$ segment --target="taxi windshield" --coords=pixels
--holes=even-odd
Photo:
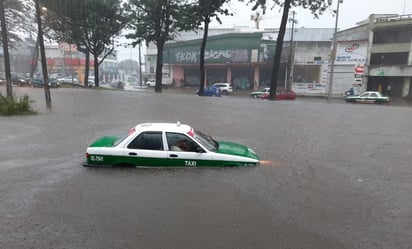
[[[197,130],[194,130],[194,135],[193,137],[194,139],[205,147],[210,151],[216,151],[218,148],[218,143],[209,135],[207,135]]]
[[[117,139],[114,141],[113,146],[117,146],[118,145],[125,139],[131,135],[135,133],[135,128],[131,128],[128,132],[127,134],[123,135],[119,135]]]

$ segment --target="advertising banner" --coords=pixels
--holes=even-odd
[[[364,65],[366,62],[366,57],[367,51],[368,41],[344,41],[342,42],[338,42],[337,47],[336,55],[335,64],[347,64]]]

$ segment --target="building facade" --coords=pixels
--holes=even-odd
[[[412,72],[412,15],[370,15],[369,19],[359,22],[357,27],[337,32],[337,50],[335,63],[336,67],[334,77],[334,93],[352,88],[359,91],[371,90],[375,90],[394,97],[410,97]]]
[[[266,86],[270,81],[270,69],[273,59],[275,48],[275,42],[271,40],[262,40],[262,33],[235,33],[211,36],[208,39],[205,51],[205,59],[206,81],[207,85],[219,82],[227,82],[232,83],[235,90],[248,90],[257,88],[261,86]],[[166,69],[169,66],[172,80],[175,85],[192,86],[199,86],[200,80],[200,70],[199,66],[200,58],[200,49],[201,39],[188,41],[171,43],[165,45],[163,57]]]
[[[269,30],[258,32],[228,33],[209,36],[206,47],[205,59],[206,75],[206,83],[211,84],[219,82],[227,82],[232,83],[235,90],[250,90],[270,86],[270,82],[272,71],[273,58],[276,46],[277,30]],[[293,30],[294,38],[293,43],[291,39],[292,30],[287,28],[277,83],[279,87],[286,87],[288,71],[291,71],[292,89],[302,94],[325,93],[325,81],[329,55],[330,53],[331,39],[334,29],[313,29],[299,28]],[[193,40],[180,41],[166,44],[163,55],[164,61],[163,77],[169,77],[177,85],[198,86],[200,79],[199,58],[201,39],[191,39]],[[293,66],[289,68],[290,60],[294,61]],[[153,73],[156,68],[152,68]],[[154,55],[152,60],[156,59]]]

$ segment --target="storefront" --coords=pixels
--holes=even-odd
[[[245,90],[255,89],[259,87],[261,81],[269,81],[267,73],[261,76],[262,71],[267,72],[273,59],[275,47],[275,42],[272,40],[262,40],[262,33],[233,33],[231,34],[217,35],[208,38],[205,53],[206,84],[208,85],[219,82],[228,82],[233,84],[234,89]],[[200,51],[201,39],[197,39],[189,41],[171,43],[165,45],[163,56],[165,65],[171,64],[171,75],[174,82],[184,86],[199,86],[200,80]]]

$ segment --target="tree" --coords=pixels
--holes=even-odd
[[[12,100],[12,91],[11,72],[10,65],[9,48],[16,44],[20,41],[22,41],[18,34],[19,32],[21,33],[27,30],[28,17],[31,15],[27,15],[23,14],[28,10],[28,5],[24,5],[21,1],[17,0],[0,0],[0,15],[1,29],[2,35],[0,36],[0,40],[2,44],[4,56],[4,68],[6,80],[6,93],[8,98]],[[32,29],[28,29],[29,31]]]
[[[208,36],[209,24],[214,16],[219,23],[222,23],[217,14],[230,15],[228,9],[222,9],[222,5],[227,2],[231,0],[198,0],[198,21],[203,22],[204,30],[202,42],[200,50],[200,84],[198,94],[199,96],[203,96],[204,92],[205,80],[205,58],[204,60],[205,50]],[[200,27],[200,22],[199,25]]]
[[[78,50],[86,54],[90,53],[94,59],[94,66],[95,86],[99,87],[99,66],[104,60],[108,56],[114,51],[115,45],[114,40],[117,35],[118,37],[128,21],[127,17],[123,13],[122,0],[43,0],[46,7],[52,12],[48,17],[48,26],[54,31],[53,35],[55,39],[77,45]],[[88,68],[86,68],[85,81],[87,85]],[[102,59],[99,61],[99,56]]]
[[[0,18],[1,23],[2,35],[4,58],[5,69],[6,79],[6,86],[7,98],[12,99],[12,85],[11,80],[10,63],[8,47],[8,36],[5,14],[5,9],[4,4],[2,0],[0,0]]]
[[[300,6],[311,11],[311,12],[316,18],[323,13],[326,9],[330,7],[332,3],[332,0],[287,0],[283,1],[277,0],[272,0],[273,5],[279,5],[283,8],[283,12],[281,22],[277,39],[274,59],[272,67],[271,82],[270,92],[269,96],[269,100],[275,100],[276,96],[276,92],[278,75],[279,71],[281,54],[283,45],[283,41],[287,23],[290,8]],[[260,6],[263,10],[264,14],[267,6],[267,0],[249,0],[249,3],[254,3],[252,10],[256,10]]]
[[[6,25],[6,29],[8,30],[9,47],[13,47],[20,42],[22,42],[21,34],[25,33],[35,34],[35,28],[32,24],[34,17],[34,6],[32,1],[16,0],[2,0],[4,9],[4,16]],[[2,37],[0,37],[0,41],[4,41]]]
[[[162,92],[162,79],[163,57],[163,49],[166,42],[174,39],[178,31],[190,30],[194,28],[197,20],[193,20],[193,16],[190,12],[192,11],[192,6],[185,1],[177,0],[130,0],[129,3],[130,22],[128,26],[131,31],[126,37],[134,40],[131,45],[135,46],[144,41],[147,43],[153,42],[157,47],[156,76],[155,92]]]

